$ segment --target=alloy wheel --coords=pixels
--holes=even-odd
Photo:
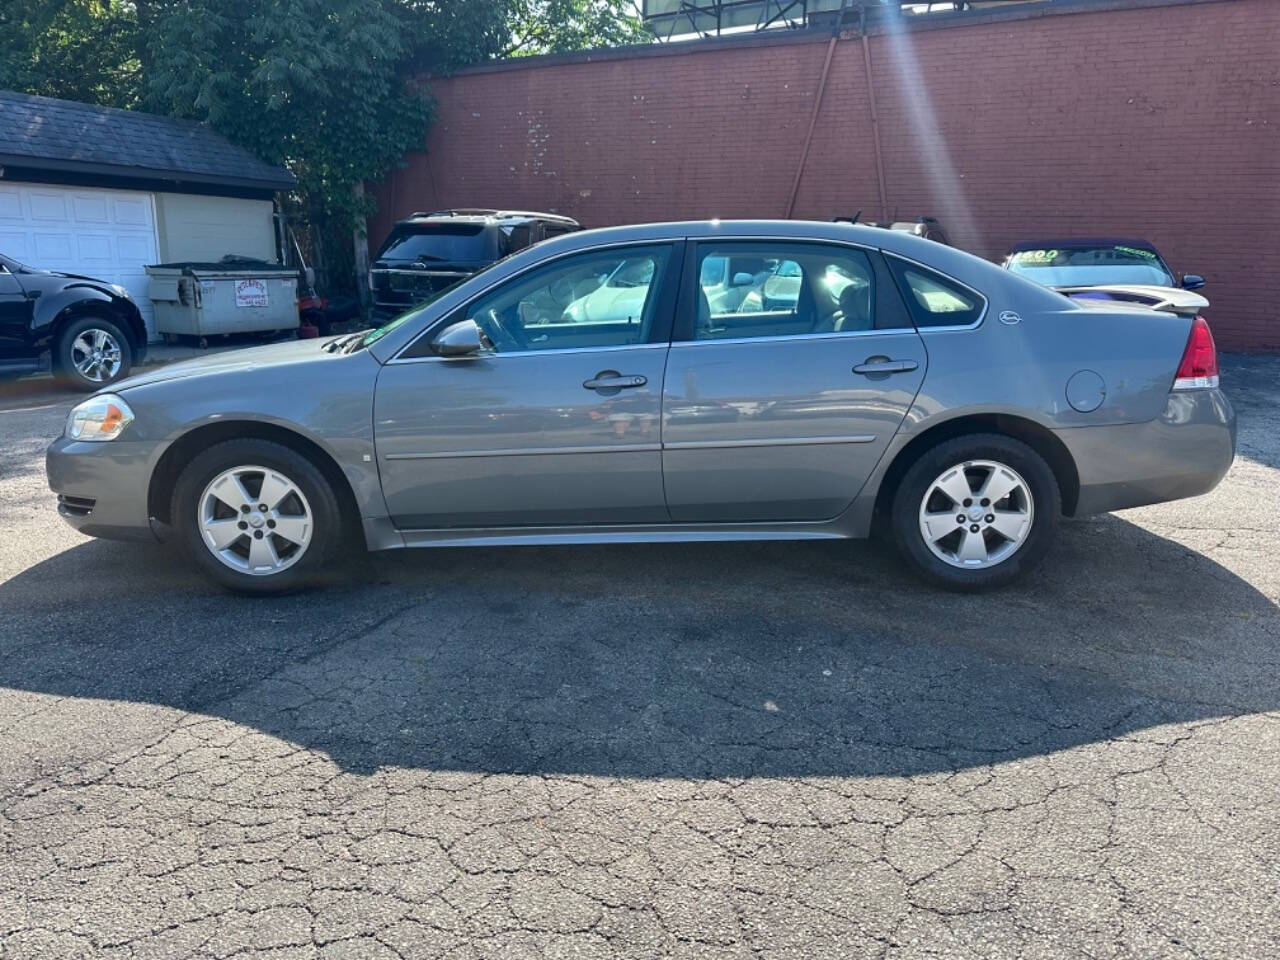
[[[110,381],[119,373],[122,363],[122,352],[120,344],[112,333],[99,328],[88,328],[77,335],[71,344],[71,360],[79,374],[90,382],[99,383]]]
[[[1031,530],[1034,514],[1034,502],[1029,486],[1020,474],[1005,464],[990,460],[972,460],[958,464],[941,473],[926,490],[919,511],[919,528],[925,543],[933,554],[949,565],[965,569],[986,569],[1005,561],[1024,544]]]
[[[239,572],[257,576],[277,574],[297,563],[310,545],[314,531],[313,515],[307,499],[298,485],[278,470],[246,464],[223,471],[208,484],[200,498],[198,518],[202,538],[210,551],[220,562]]]

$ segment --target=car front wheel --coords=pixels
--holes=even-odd
[[[1002,586],[1025,574],[1041,560],[1054,539],[1061,514],[1061,496],[1057,480],[1045,460],[1028,445],[1010,437],[994,434],[975,434],[947,440],[924,453],[905,473],[893,501],[892,527],[896,543],[904,558],[928,581],[952,590],[980,590]]]
[[[179,538],[197,565],[214,580],[233,591],[251,594],[279,593],[308,585],[330,564],[344,538],[340,507],[329,483],[309,458],[288,447],[261,438],[221,442],[196,456],[182,473],[174,489],[172,511]]]
[[[85,317],[68,324],[60,333],[55,344],[55,367],[58,374],[72,387],[86,391],[95,391],[115,383],[129,375],[133,354],[129,339],[114,322],[94,317]]]

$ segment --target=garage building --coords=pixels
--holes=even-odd
[[[277,249],[273,199],[276,192],[291,188],[296,181],[286,169],[267,164],[199,123],[0,90],[0,252],[35,267],[86,275],[125,286],[137,301],[154,340],[154,312],[147,296],[146,265],[162,262],[215,261],[229,254],[276,262]]]

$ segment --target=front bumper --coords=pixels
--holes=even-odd
[[[1075,461],[1080,481],[1079,495],[1074,515],[1083,516],[1204,494],[1216,487],[1233,462],[1236,443],[1236,415],[1228,399],[1219,389],[1170,392],[1163,415],[1146,423],[1079,427],[1056,431]]]
[[[61,437],[48,448],[46,455],[46,472],[50,489],[59,496],[58,513],[73,527],[85,535],[110,539],[155,540],[148,518],[148,492],[151,464],[156,448],[154,444],[118,440],[106,442],[83,442]]]

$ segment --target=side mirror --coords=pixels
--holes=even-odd
[[[753,282],[754,278],[753,274],[745,272],[738,272],[733,275],[731,285],[735,287],[750,286]]]
[[[463,357],[476,354],[483,349],[482,334],[474,320],[467,319],[451,325],[434,337],[431,345],[436,354],[442,357]]]
[[[1184,289],[1191,290],[1195,290],[1204,286],[1205,282],[1203,276],[1192,274],[1183,274],[1181,281],[1181,285]]]

